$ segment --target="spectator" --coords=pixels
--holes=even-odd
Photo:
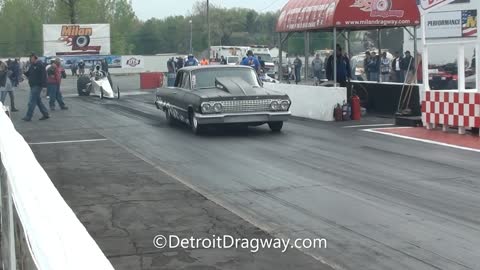
[[[294,61],[295,75],[295,80],[297,84],[301,81],[301,69],[303,64],[301,60],[297,54],[296,57]]]
[[[184,59],[181,57],[177,57],[176,68],[178,70],[184,67]]]
[[[258,60],[260,64],[260,68],[263,70],[265,70],[265,60],[264,62],[260,56],[259,55]]]
[[[168,73],[175,73],[175,69],[176,65],[174,59],[174,57],[170,58],[167,62],[167,67]]]
[[[223,55],[222,55],[220,60],[220,64],[223,65],[227,65],[227,61]]]
[[[194,66],[198,66],[199,64],[198,60],[191,54],[190,54],[187,59],[187,61],[185,61],[185,67]]]
[[[404,75],[402,69],[401,69],[403,58],[398,51],[396,52],[395,53],[395,57],[392,62],[392,69],[395,75],[395,81],[399,83],[404,83]]]
[[[29,81],[29,85],[31,89],[30,94],[27,115],[21,120],[27,121],[31,121],[36,106],[38,106],[43,116],[40,120],[46,120],[50,118],[48,111],[41,99],[41,94],[42,88],[46,87],[46,72],[43,64],[33,52],[30,58],[30,66],[25,74]]]
[[[204,66],[209,65],[209,62],[205,57],[201,60],[200,65]]]
[[[18,86],[20,81],[21,75],[20,65],[18,59],[14,59],[16,60],[10,62],[10,65],[7,66],[6,78],[1,79],[2,82],[0,88],[1,93],[0,97],[0,101],[4,104],[8,93],[10,100],[10,108],[11,112],[16,112],[18,111],[15,106],[15,101],[14,92]],[[3,84],[3,80],[5,80],[5,84]]]
[[[79,65],[78,63],[79,75],[81,76],[85,74],[85,64],[83,60],[80,60]]]
[[[347,82],[350,82],[351,75],[351,71],[350,62],[349,58],[343,55],[341,46],[337,44],[336,50],[337,62],[337,68],[336,72],[337,76],[337,81],[341,87],[347,87]],[[334,55],[331,55],[328,59],[326,68],[327,78],[328,80],[333,81],[334,79]]]
[[[78,66],[76,62],[75,61],[71,63],[71,70],[72,76],[78,76],[77,71],[78,70]]]
[[[317,82],[320,82],[322,78],[322,73],[324,66],[324,64],[320,57],[320,54],[316,54],[316,55],[312,62],[312,69],[314,76],[315,79],[316,77]]]
[[[380,62],[381,81],[382,82],[388,82],[390,81],[391,65],[390,59],[388,59],[387,54],[386,52],[383,52],[382,55]]]
[[[378,57],[374,51],[373,53],[372,51],[371,56],[368,62],[368,66],[367,67],[370,78],[369,81],[379,81],[379,76],[380,62]]]
[[[401,68],[403,72],[406,84],[407,83],[412,83],[414,79],[415,63],[414,59],[411,55],[410,51],[406,51],[405,53],[405,57],[402,62]]]
[[[365,51],[365,57],[363,67],[364,65],[364,71],[366,76],[366,80],[369,81],[371,80],[370,74],[368,66],[370,61],[371,61],[371,54],[368,50],[366,53]]]
[[[68,108],[65,104],[60,90],[62,77],[63,68],[62,68],[60,60],[56,59],[46,70],[47,74],[47,91],[49,98],[49,102],[50,110],[53,111],[55,110],[55,102],[58,102],[61,109],[64,110],[68,110]]]
[[[247,53],[247,57],[246,57],[242,60],[241,65],[248,66],[252,67],[258,74],[260,70],[260,63],[256,57],[254,57],[253,51],[249,50]]]

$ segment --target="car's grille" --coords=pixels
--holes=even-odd
[[[223,101],[219,102],[222,104],[224,113],[236,113],[251,112],[255,112],[270,111],[270,104],[271,104],[273,100],[271,99],[261,99],[257,100],[241,100]]]

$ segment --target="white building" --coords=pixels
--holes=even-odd
[[[428,42],[459,41],[463,39],[474,39],[477,35],[477,15],[480,3],[480,0],[459,0],[440,8],[427,15],[427,36]],[[429,47],[429,58],[430,64],[443,64],[456,62],[457,56],[457,45],[442,45],[440,46],[433,46]],[[414,44],[413,39],[406,29],[404,32],[404,51],[409,50],[413,53],[414,49]],[[474,45],[466,45],[465,54],[466,60],[470,63],[474,53]],[[422,32],[418,27],[417,36],[417,47],[420,53],[423,50],[421,40]]]

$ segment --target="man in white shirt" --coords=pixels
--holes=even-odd
[[[401,69],[401,63],[403,59],[398,51],[396,52],[395,53],[395,57],[392,62],[392,69],[395,75],[395,81],[401,83],[402,83],[405,81],[403,72]]]

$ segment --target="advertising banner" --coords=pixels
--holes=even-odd
[[[122,62],[121,67],[125,69],[143,69],[145,66],[144,56],[135,56],[131,55],[129,56],[122,56]]]
[[[428,39],[437,38],[452,38],[475,37],[477,36],[477,10],[457,10],[459,11],[438,12],[434,12],[426,14],[426,27],[427,31],[426,36]],[[418,36],[422,36],[422,29],[419,28]]]
[[[110,38],[110,24],[82,24],[78,25],[66,24],[45,24],[43,27],[43,33],[44,55],[49,56],[76,55],[110,55],[111,51]]]

